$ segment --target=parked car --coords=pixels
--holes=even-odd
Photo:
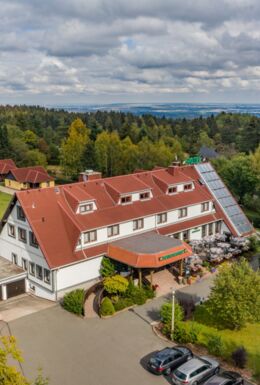
[[[192,358],[193,354],[191,350],[185,347],[177,346],[172,348],[168,347],[160,351],[155,353],[150,359],[147,365],[147,369],[155,374],[164,374],[169,375],[173,369],[181,365]]]
[[[207,380],[204,384],[205,385],[242,385],[244,384],[244,380],[239,373],[229,371],[225,371],[220,374],[215,375]]]
[[[216,361],[208,357],[196,357],[198,358],[193,358],[184,364],[179,367],[173,372],[172,377],[173,383],[177,385],[196,385],[219,372],[219,363]]]

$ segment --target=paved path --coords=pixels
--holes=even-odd
[[[12,189],[8,188],[4,186],[0,185],[0,191],[4,193],[11,194],[9,195],[14,195],[16,191]]]

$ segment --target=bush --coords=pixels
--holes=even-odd
[[[134,304],[132,300],[129,298],[119,298],[117,302],[115,304],[114,302],[114,307],[115,311],[119,311],[125,308],[132,306]]]
[[[224,344],[220,336],[218,335],[216,335],[212,334],[214,335],[209,335],[207,343],[207,348],[209,353],[218,356],[223,356],[224,350]]]
[[[111,277],[106,277],[104,280],[104,287],[107,293],[112,294],[125,293],[128,287],[129,283],[127,279],[119,275],[115,275]]]
[[[155,290],[152,290],[154,289],[150,286],[145,286],[144,288],[145,294],[147,299],[153,299],[155,296]]]
[[[232,358],[236,366],[238,366],[240,368],[244,368],[247,362],[247,352],[244,347],[239,347],[239,348],[235,350],[232,354]]]
[[[160,313],[161,319],[164,324],[169,324],[171,323],[172,315],[172,303],[170,302],[165,302],[161,307]],[[183,310],[181,306],[177,303],[175,303],[175,309],[174,307],[175,313],[175,323],[183,320],[184,316]]]
[[[65,294],[63,301],[63,307],[68,311],[74,313],[78,315],[84,315],[84,290],[82,289],[77,289]]]
[[[105,298],[103,299],[99,310],[101,316],[106,316],[113,315],[115,313],[115,309],[113,304],[111,300],[107,297],[103,297]]]
[[[175,325],[173,337],[174,341],[178,342],[179,343],[189,343],[190,341],[190,336],[184,325],[182,323],[178,323]]]
[[[101,264],[100,273],[102,277],[109,277],[114,275],[115,273],[115,266],[113,262],[110,258],[106,257],[103,257]]]

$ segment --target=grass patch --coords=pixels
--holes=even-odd
[[[1,219],[10,202],[12,198],[12,195],[1,192],[0,193],[0,217]]]
[[[251,369],[255,376],[255,378],[260,379],[260,323],[248,324],[243,328],[237,331],[235,330],[219,330],[211,326],[206,325],[195,321],[186,321],[184,323],[186,331],[194,330],[196,331],[197,339],[196,343],[203,346],[208,347],[209,336],[216,336],[220,337],[224,345],[223,352],[221,356],[227,360],[231,362],[231,355],[234,350],[239,347],[243,346],[246,350],[248,354],[248,361],[247,366]]]

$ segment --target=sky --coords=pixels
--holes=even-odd
[[[209,102],[260,103],[260,0],[0,0],[0,103],[49,105],[54,104],[121,103]]]

